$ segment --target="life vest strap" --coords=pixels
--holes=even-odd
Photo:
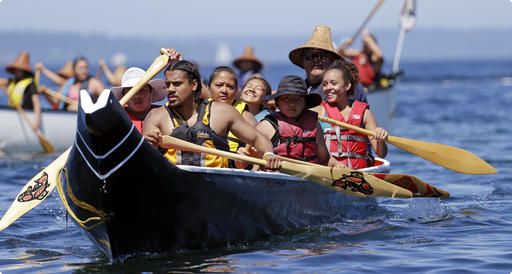
[[[331,152],[331,154],[333,157],[344,158],[352,158],[367,159],[366,155],[358,154],[359,153],[347,152],[341,152],[343,153],[335,152]]]

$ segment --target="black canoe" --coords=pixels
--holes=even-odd
[[[58,188],[67,211],[80,228],[111,258],[121,258],[131,254],[170,252],[217,247],[255,241],[276,234],[307,226],[340,221],[344,218],[372,212],[378,204],[374,199],[349,197],[314,183],[283,174],[239,170],[173,166],[154,148],[147,143],[133,126],[125,112],[110,92],[103,92],[95,106],[87,96],[81,93],[81,106],[78,113],[77,132],[75,142],[65,166],[60,173]]]

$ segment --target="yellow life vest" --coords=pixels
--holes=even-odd
[[[9,84],[8,91],[9,101],[8,99],[8,103],[9,107],[22,106],[23,100],[23,96],[26,89],[33,81],[33,77],[29,77],[17,82],[17,83],[12,82]]]
[[[229,146],[229,150],[236,153],[241,145],[244,146],[243,142],[242,142],[230,131],[229,130],[227,137]],[[238,102],[235,102],[234,106],[242,116],[243,112],[247,110],[247,105],[246,103],[241,101],[236,101]]]
[[[198,103],[198,115],[196,123],[191,128],[176,110],[170,109],[167,103],[166,108],[171,118],[174,128],[171,136],[191,142],[206,147],[228,151],[228,145],[226,139],[219,136],[210,128],[210,115],[211,101]],[[228,167],[228,160],[227,158],[209,154],[188,152],[169,148],[163,156],[173,164],[177,165],[181,164],[208,167]]]

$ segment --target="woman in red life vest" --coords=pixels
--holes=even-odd
[[[322,84],[324,93],[327,97],[326,101],[322,103],[322,107],[319,111],[319,115],[326,116],[333,119],[373,131],[376,133],[376,137],[368,138],[368,136],[349,130],[321,122],[326,144],[332,157],[339,161],[349,168],[357,169],[364,168],[372,164],[372,160],[368,152],[368,142],[371,142],[371,146],[379,157],[385,157],[387,153],[387,146],[385,142],[388,136],[388,131],[378,127],[375,119],[367,104],[356,100],[351,106],[348,99],[352,94],[358,82],[358,74],[357,69],[352,63],[346,62],[335,62],[328,69],[324,75]]]
[[[307,109],[317,106],[321,101],[321,96],[315,93],[308,95],[306,84],[301,77],[294,75],[290,75],[283,78],[279,84],[277,91],[271,98],[275,100],[279,111],[272,113],[265,118],[258,124],[257,129],[272,141],[274,148],[274,153],[278,155],[300,160],[332,166],[337,165],[337,161],[330,157],[326,146],[324,140],[321,128],[317,118],[317,113]]]
[[[162,100],[167,96],[165,81],[161,79],[152,80],[133,96],[133,98],[124,106],[127,113],[137,129],[142,133],[142,131],[144,120],[147,114],[152,108],[157,107],[151,104]],[[121,86],[111,88],[112,93],[119,99],[121,99],[144,75],[145,71],[137,67],[130,67],[123,75],[121,82]]]

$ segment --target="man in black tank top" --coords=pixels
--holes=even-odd
[[[269,168],[276,169],[280,166],[280,161],[272,152],[272,145],[270,141],[242,118],[242,117],[234,107],[225,103],[215,102],[209,102],[203,109],[198,107],[202,104],[197,98],[201,91],[201,78],[197,67],[191,62],[183,60],[177,62],[171,68],[167,83],[168,101],[165,106],[151,110],[144,121],[143,134],[147,141],[157,148],[161,145],[162,135],[177,135],[176,137],[192,142],[197,142],[207,135],[217,144],[221,146],[222,140],[226,140],[227,135],[230,130],[241,140],[257,149],[260,153],[265,154],[269,164]],[[180,55],[174,49],[167,50],[172,58],[177,59]],[[175,129],[178,134],[174,133]]]

